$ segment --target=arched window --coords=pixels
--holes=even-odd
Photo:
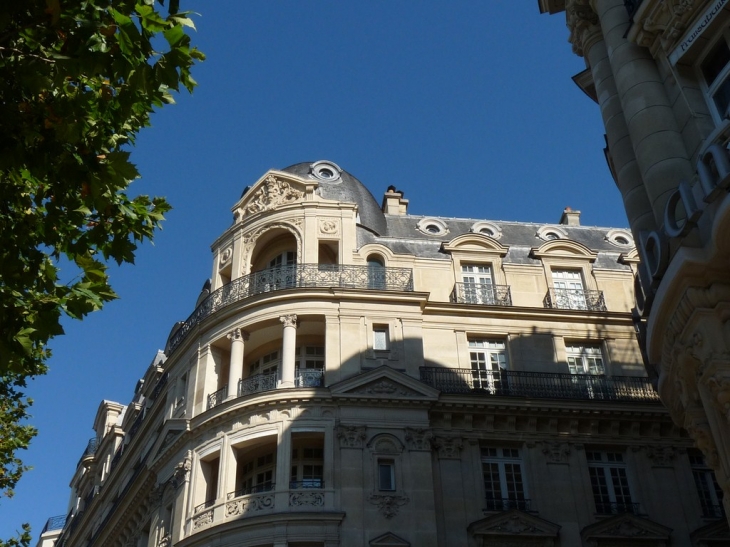
[[[368,273],[368,289],[383,290],[386,288],[386,272],[383,259],[378,255],[369,255],[367,259]]]

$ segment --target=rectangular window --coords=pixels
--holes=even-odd
[[[324,437],[320,434],[302,434],[296,433],[292,435],[292,445],[293,443],[291,462],[290,489],[324,488]]]
[[[566,345],[566,353],[570,374],[585,374],[600,375],[605,374],[602,351],[599,345],[575,344]]]
[[[716,43],[702,62],[700,66],[700,71],[703,77],[702,79],[712,103],[716,109],[716,113],[720,119],[725,118],[728,113],[728,108],[730,105],[730,49],[728,46],[728,36],[726,31],[725,35]]]
[[[389,351],[389,330],[387,325],[373,325],[373,350],[378,351]]]
[[[491,266],[485,265],[466,264],[461,267],[462,272],[463,303],[494,305],[496,302]]]
[[[522,464],[518,449],[510,448],[500,448],[482,447],[481,452],[482,469],[487,511],[506,511],[512,509],[529,510],[529,501],[526,497],[522,471]]]
[[[378,460],[378,489],[381,491],[396,491],[395,480],[395,466],[393,460]]]
[[[473,389],[482,389],[494,394],[502,392],[506,387],[506,375],[502,373],[507,369],[506,345],[504,340],[494,339],[473,339],[469,341],[470,358],[472,373]]]
[[[703,516],[707,518],[724,518],[725,514],[722,502],[723,495],[720,487],[715,478],[714,472],[707,466],[703,454],[698,449],[689,449],[688,454],[690,461],[694,480],[700,500]]]
[[[630,491],[623,454],[619,452],[586,451],[589,468],[589,475],[597,514],[638,513],[638,504],[633,503]]]
[[[552,271],[552,275],[554,298],[553,307],[563,309],[587,310],[586,295],[580,270],[563,270],[557,269]]]

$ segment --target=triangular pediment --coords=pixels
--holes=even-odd
[[[392,399],[419,399],[436,400],[440,392],[409,376],[385,365],[332,385],[330,389],[333,397],[346,397]]]
[[[156,459],[164,453],[186,432],[186,425],[185,420],[172,419],[167,421],[154,444],[150,453],[154,455],[153,460]]]
[[[469,533],[474,536],[499,537],[513,537],[518,536],[522,538],[557,538],[561,526],[546,520],[519,510],[515,509],[509,511],[495,514],[470,524],[468,528]]]
[[[307,193],[312,193],[314,188],[319,184],[315,181],[305,181],[294,175],[280,171],[270,170],[252,186],[248,189],[232,209],[234,217],[238,220],[294,203],[304,201]]]
[[[370,540],[369,545],[372,547],[410,547],[410,543],[392,533],[387,533]]]
[[[659,541],[668,541],[672,530],[656,522],[627,513],[606,519],[585,527],[581,532],[581,536],[585,541],[614,540],[630,540],[634,543],[639,542],[645,542],[649,544]]]
[[[710,546],[717,547],[730,545],[730,529],[727,521],[723,516],[717,520],[705,525],[697,529],[690,534],[692,545],[697,546]]]

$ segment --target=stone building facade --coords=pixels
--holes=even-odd
[[[580,226],[580,212],[565,209],[559,223],[550,225],[410,215],[403,191],[388,187],[380,205],[361,182],[332,162],[320,161],[267,172],[233,205],[233,225],[212,244],[212,273],[187,320],[178,323],[142,378],[129,405],[102,401],[93,424],[95,432],[74,473],[68,516],[51,521],[39,540],[41,547],[162,547],[245,546],[256,547],[413,546],[426,547],[632,545],[721,545],[730,542],[719,489],[704,458],[660,403],[643,366],[630,313],[638,256],[630,230]]]
[[[573,79],[599,105],[606,130],[606,158],[622,197],[642,262],[637,275],[637,302],[634,313],[642,351],[649,373],[658,379],[658,390],[675,423],[688,430],[718,476],[727,504],[730,499],[730,304],[730,160],[730,1],[718,0],[539,0],[540,11],[554,13],[564,11],[574,52],[585,58],[587,68]]]

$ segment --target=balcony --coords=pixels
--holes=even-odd
[[[45,532],[63,529],[65,525],[67,519],[67,515],[60,515],[49,518],[46,523],[41,532],[41,535],[45,533]]]
[[[300,264],[262,270],[236,279],[210,294],[194,311],[169,340],[168,356],[173,353],[195,326],[212,314],[229,305],[259,294],[297,288],[352,288],[385,291],[413,291],[413,283],[412,270],[407,268],[373,268],[366,266],[340,265]]]
[[[602,291],[572,289],[562,289],[550,288],[544,300],[544,306],[547,308],[558,309],[579,310],[603,312],[607,311],[605,303],[604,296]]]
[[[227,392],[227,385],[208,395],[207,406],[208,410],[220,404],[225,400]]]
[[[639,515],[640,511],[640,503],[622,502],[596,502],[596,513],[603,515],[612,515],[628,513]]]
[[[277,386],[278,374],[275,372],[271,373],[254,375],[239,381],[238,390],[238,396],[241,396],[268,391],[275,390]]]
[[[510,287],[506,285],[480,284],[470,283],[456,283],[451,294],[451,302],[463,304],[473,304],[493,306],[512,306]]]
[[[445,393],[475,394],[489,396],[524,397],[558,399],[653,402],[659,402],[659,397],[647,378],[638,377],[590,375],[576,375],[565,373],[550,373],[500,370],[494,371],[463,369],[454,369],[439,367],[420,367],[421,381]]]

